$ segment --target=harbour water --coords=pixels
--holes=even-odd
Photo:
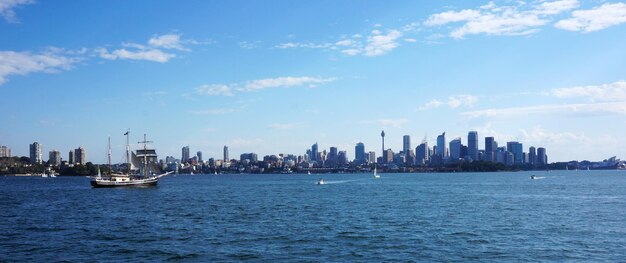
[[[93,189],[87,178],[71,177],[46,178],[24,177],[0,177],[0,262],[105,261],[286,261],[363,261],[367,262],[408,261],[623,261],[626,255],[626,171],[552,171],[546,172],[427,174],[381,174],[381,179],[374,179],[371,174],[277,175],[180,175],[163,178],[157,187],[140,189]],[[315,185],[319,178],[324,178],[326,185]],[[546,178],[530,180],[532,174]]]

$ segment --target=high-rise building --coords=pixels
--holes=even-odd
[[[513,154],[513,163],[517,165],[518,164],[522,164],[523,162],[523,144],[515,141],[510,141],[512,142],[507,142],[507,150]]]
[[[450,159],[455,160],[462,158],[461,153],[462,149],[462,145],[461,138],[457,138],[452,140],[451,140],[449,144],[450,154]]]
[[[337,147],[330,147],[330,149],[329,153],[327,157],[328,164],[329,166],[333,166],[333,165],[337,164],[338,160],[338,151]]]
[[[86,153],[84,148],[80,147],[74,150],[74,156],[75,154],[74,160],[75,164],[81,165],[85,165],[86,163]]]
[[[425,141],[424,140],[421,144],[416,147],[416,153],[415,151],[416,159],[416,163],[419,165],[428,163],[429,159],[429,150],[428,143]]]
[[[447,159],[448,155],[446,154],[448,154],[446,142],[445,132],[442,133],[442,134],[437,137],[437,150],[436,154],[440,156],[443,159]]]
[[[485,137],[485,160],[488,161],[495,162],[496,160],[496,151],[498,147],[497,143],[494,139],[494,137]]]
[[[367,159],[365,151],[364,144],[361,142],[360,142],[356,144],[355,149],[355,162],[358,163],[362,163],[366,161]]]
[[[230,158],[229,160],[229,150],[228,146],[224,146],[223,151],[223,158],[224,162],[229,162]]]
[[[70,150],[69,152],[68,159],[69,164],[72,164],[72,166],[75,162],[75,155],[74,150]]]
[[[394,159],[394,153],[391,149],[387,149],[387,150],[383,152],[383,163],[392,163]]]
[[[57,166],[61,164],[61,154],[60,152],[56,150],[53,150],[49,152],[49,158],[48,162],[50,165]]]
[[[411,146],[410,137],[409,135],[404,135],[403,138],[403,152],[405,155],[411,150]]]
[[[548,158],[546,153],[546,149],[542,147],[538,147],[540,148],[537,148],[537,159],[536,163],[539,165],[544,165],[548,164]]]
[[[340,151],[337,153],[336,164],[339,165],[344,165],[348,164],[347,152],[345,151]]]
[[[187,163],[189,161],[190,157],[190,148],[189,146],[185,146],[181,148],[183,149],[182,150],[181,163]]]
[[[31,164],[41,164],[42,162],[42,145],[37,142],[32,143],[34,144],[30,144],[30,160]]]
[[[11,157],[11,149],[6,146],[0,146],[0,158],[3,157]]]
[[[203,158],[202,153],[201,151],[197,151],[197,154],[196,155],[199,163],[203,163]]]
[[[382,143],[382,150],[383,156],[385,151],[384,140],[385,134],[384,130],[381,131]]]
[[[536,148],[534,146],[530,146],[532,147],[529,147],[529,162],[531,165],[535,165],[537,162],[537,157]]]
[[[311,146],[311,157],[310,155],[311,161],[321,161],[319,160],[318,159],[319,152],[318,148],[318,144],[317,142]]]
[[[368,162],[371,163],[376,163],[376,156],[374,151],[370,151],[368,154]]]
[[[478,135],[477,131],[470,131],[468,134],[467,154],[471,159],[472,160],[479,160],[478,155]]]

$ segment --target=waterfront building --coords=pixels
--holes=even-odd
[[[394,159],[394,152],[390,149],[384,150],[382,160],[384,164],[392,163]]]
[[[189,146],[185,146],[181,148],[183,149],[182,150],[181,163],[187,163],[189,161],[190,157],[190,148]]]
[[[523,162],[523,145],[520,143],[516,141],[510,141],[512,142],[507,142],[507,150],[513,154],[513,163],[516,164],[522,164]]]
[[[537,159],[536,163],[539,165],[544,165],[548,164],[548,158],[546,153],[546,149],[542,147],[538,147],[540,148],[537,148]]]
[[[252,163],[254,163],[258,162],[258,155],[255,153],[245,153],[240,155],[240,161],[243,162],[246,160],[247,160]]]
[[[57,166],[61,164],[61,153],[57,150],[53,150],[49,152],[49,158],[48,162],[50,165]]]
[[[41,164],[42,162],[42,145],[37,142],[32,143],[34,144],[30,144],[29,150],[30,154],[30,160],[31,164]]]
[[[223,148],[223,158],[224,162],[228,163],[230,159],[229,158],[229,150],[228,146],[225,145]]]
[[[368,154],[368,162],[371,163],[376,163],[376,156],[374,151],[370,151]]]
[[[450,155],[450,159],[455,161],[461,158],[462,157],[461,153],[462,149],[462,145],[461,138],[458,138],[451,140],[449,144]]]
[[[337,147],[330,147],[330,150],[327,159],[328,162],[327,165],[332,166],[334,166],[338,161],[338,151]]]
[[[319,155],[318,143],[317,142],[311,146],[311,153],[310,157],[311,161],[321,161],[318,159]]]
[[[529,162],[531,165],[535,165],[537,161],[537,157],[536,148],[534,146],[530,146],[532,147],[529,147]]]
[[[0,146],[0,158],[3,157],[9,157],[13,156],[11,154],[11,149],[6,146]]]
[[[347,152],[345,151],[339,151],[337,154],[337,165],[343,166],[344,165],[348,164]]]
[[[477,131],[470,131],[468,134],[467,150],[467,154],[471,159],[472,160],[479,160],[478,153],[478,135]]]
[[[506,147],[499,147],[496,149],[495,156],[495,162],[500,163],[506,163],[506,156],[507,158],[506,151]]]
[[[197,154],[196,155],[199,163],[203,163],[203,158],[202,153],[201,151],[197,151]]]
[[[425,140],[419,145],[417,146],[415,151],[416,159],[416,164],[420,165],[428,163],[430,157],[428,144]]]
[[[403,138],[403,152],[405,155],[411,150],[411,146],[410,137],[409,135],[404,135]]]
[[[79,165],[83,165],[86,164],[86,153],[84,148],[80,147],[74,150],[74,163]]]
[[[68,163],[72,165],[73,165],[75,161],[74,157],[75,158],[74,150],[70,150],[69,152],[68,159]]]
[[[448,152],[446,143],[446,139],[445,132],[442,133],[442,134],[437,137],[437,143],[436,154],[440,156],[442,160],[447,159],[448,157]]]
[[[355,162],[360,164],[361,163],[365,162],[367,158],[366,159],[366,155],[364,145],[362,142],[360,142],[356,144],[355,149]]]
[[[485,159],[486,161],[495,162],[496,160],[496,153],[498,146],[497,142],[494,139],[494,137],[485,137]]]

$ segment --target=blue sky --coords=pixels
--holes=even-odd
[[[447,131],[449,140],[459,136],[466,145],[468,130],[478,130],[480,148],[484,147],[484,136],[494,136],[501,146],[514,139],[523,143],[526,152],[529,146],[546,147],[550,161],[599,160],[612,156],[626,157],[626,143],[623,139],[626,122],[626,3],[617,1],[540,0],[528,1],[116,1],[64,1],[0,0],[0,98],[2,102],[0,144],[11,147],[14,155],[28,155],[28,143],[42,142],[45,161],[49,150],[59,149],[65,157],[70,149],[85,146],[89,161],[105,163],[107,136],[113,136],[114,161],[121,160],[125,129],[130,128],[135,142],[146,132],[161,156],[172,155],[180,159],[181,147],[189,144],[192,152],[203,151],[205,157],[221,158],[222,145],[229,145],[232,158],[249,151],[260,155],[284,153],[301,154],[317,141],[323,150],[335,145],[353,157],[355,143],[363,141],[367,150],[380,154],[380,130],[386,130],[386,145],[399,152],[404,134],[412,135],[412,148],[425,138],[433,146],[437,135]]]

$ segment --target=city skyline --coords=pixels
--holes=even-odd
[[[484,149],[485,135],[502,144],[511,141],[523,142],[526,152],[531,145],[548,149],[551,162],[577,160],[602,160],[613,156],[626,157],[626,144],[620,131],[626,130],[626,49],[626,4],[621,1],[579,1],[575,0],[479,2],[399,1],[391,3],[348,1],[339,2],[287,3],[280,1],[212,2],[161,1],[157,5],[143,1],[78,2],[0,1],[0,29],[5,37],[0,44],[0,92],[5,110],[0,115],[0,145],[10,148],[13,156],[29,156],[29,143],[40,142],[44,159],[55,149],[64,157],[79,145],[88,151],[87,161],[106,162],[107,138],[111,135],[114,162],[123,158],[124,144],[123,132],[131,128],[133,145],[146,132],[160,156],[180,156],[182,146],[189,146],[192,153],[202,151],[203,159],[223,157],[225,144],[231,157],[252,152],[262,155],[285,153],[300,155],[316,141],[320,150],[335,147],[353,158],[355,144],[364,142],[366,155],[372,150],[381,157],[380,130],[385,130],[385,149],[402,150],[404,134],[413,137],[412,148],[426,136],[429,146],[437,145],[436,136],[446,131],[448,141],[460,136],[468,147],[467,131],[478,131],[478,148]]]

